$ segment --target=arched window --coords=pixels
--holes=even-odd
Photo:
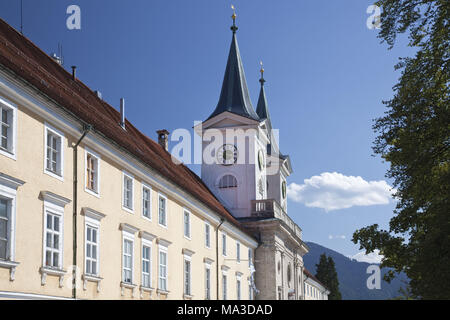
[[[219,182],[219,188],[233,188],[237,187],[237,180],[234,176],[230,175],[226,175],[222,177]]]

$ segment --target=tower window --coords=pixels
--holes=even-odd
[[[226,175],[222,177],[219,182],[219,188],[233,188],[237,187],[237,180],[234,176],[230,175]]]

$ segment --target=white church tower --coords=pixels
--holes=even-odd
[[[287,214],[287,178],[292,172],[289,156],[281,154],[277,140],[277,133],[272,127],[264,86],[264,70],[261,64],[261,87],[256,112],[251,102],[236,36],[237,27],[235,23],[236,14],[233,12],[232,40],[219,100],[215,110],[203,123],[195,128],[196,132],[202,136],[203,158],[201,177],[203,181],[230,212],[237,219],[260,240],[260,247],[255,251],[256,286],[259,291],[256,297],[260,299],[303,299],[303,256],[308,250],[301,238],[301,230]]]
[[[209,155],[211,150],[211,163],[203,163],[201,173],[202,180],[236,217],[247,217],[251,215],[251,201],[265,199],[267,195],[266,165],[268,137],[264,124],[254,110],[250,99],[236,36],[237,26],[233,24],[232,29],[233,35],[219,101],[215,110],[202,125],[203,133],[216,133],[222,139],[210,139],[213,141],[203,141],[203,149]]]

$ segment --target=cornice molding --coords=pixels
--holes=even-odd
[[[56,205],[61,207],[65,207],[67,204],[71,202],[71,200],[64,197],[58,195],[52,192],[48,191],[41,191],[40,194],[40,198],[45,201],[50,202]]]
[[[21,186],[25,184],[25,182],[23,181],[8,175],[0,172],[0,184],[1,184],[16,190]]]

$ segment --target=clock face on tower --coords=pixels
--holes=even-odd
[[[226,144],[217,149],[217,155],[216,153],[218,163],[224,165],[231,165],[236,163],[237,162],[238,152],[236,146],[235,146],[231,144]]]

